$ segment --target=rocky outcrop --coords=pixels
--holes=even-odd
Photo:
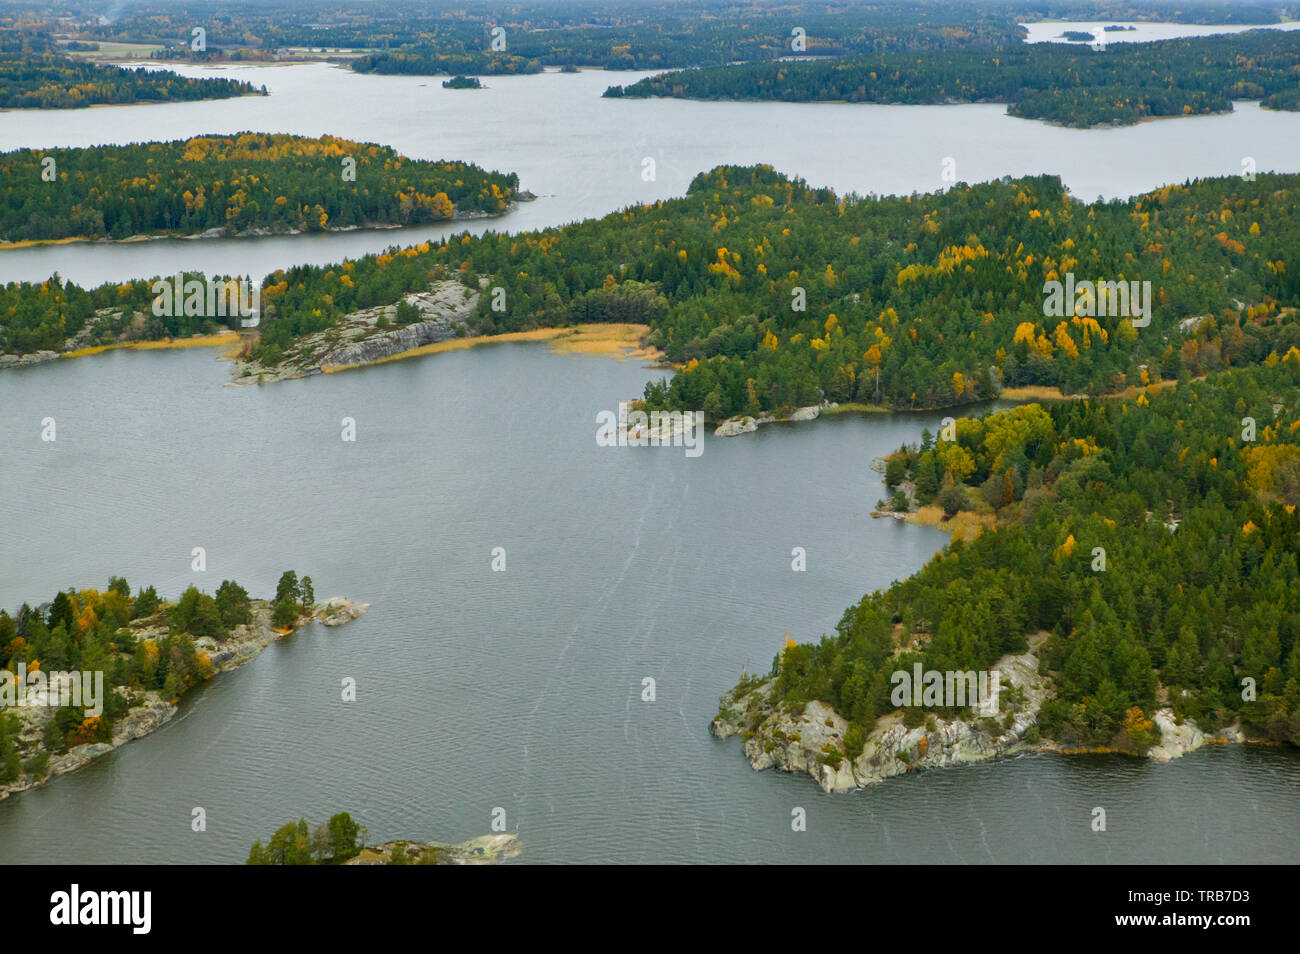
[[[786,422],[803,422],[817,419],[823,410],[831,410],[839,407],[836,402],[824,401],[819,405],[812,405],[795,409],[787,417],[779,418],[771,413],[765,413],[757,418],[749,416],[738,416],[721,421],[715,430],[715,436],[726,437],[736,436],[757,430],[758,426],[779,421]]]
[[[393,841],[367,847],[356,857],[346,862],[345,865],[377,865],[392,864],[395,853],[403,853],[406,864],[471,865],[494,865],[518,856],[522,851],[522,844],[516,836],[509,834],[495,834],[476,837],[458,844],[447,844],[436,842]]]
[[[359,617],[370,608],[370,603],[356,603],[342,597],[332,597],[316,607],[315,618],[323,625],[332,627],[342,625]]]
[[[0,354],[0,369],[16,368],[33,366],[51,361],[59,357],[59,353],[51,350],[42,350],[23,354]]]
[[[115,722],[112,742],[90,743],[71,747],[66,752],[50,758],[44,778],[27,774],[7,785],[0,785],[0,801],[10,795],[36,787],[55,777],[77,770],[126,743],[155,731],[175,715],[177,707],[163,699],[159,693],[151,691],[143,694],[140,704],[131,708]],[[26,743],[39,743],[43,735],[45,725],[53,716],[55,708],[38,706],[17,708],[15,712],[20,720],[19,738]]]
[[[1239,723],[1234,723],[1217,732],[1204,734],[1190,718],[1179,724],[1171,708],[1163,708],[1153,713],[1152,720],[1161,733],[1161,741],[1147,750],[1146,757],[1159,762],[1168,762],[1200,748],[1207,743],[1243,743],[1248,739]]]
[[[427,321],[423,321],[398,329],[370,336],[331,352],[322,359],[322,364],[339,367],[370,362],[412,350],[419,347],[455,338],[457,334],[450,318],[440,317]]]
[[[1052,693],[1050,679],[1039,674],[1036,651],[1046,634],[1031,637],[1031,651],[1002,657],[992,668],[1000,673],[1002,688],[1015,687],[1016,705],[992,718],[942,720],[930,715],[922,724],[909,728],[899,710],[878,719],[859,752],[844,751],[849,724],[834,709],[818,700],[796,707],[773,701],[774,679],[745,681],[722,697],[720,710],[709,729],[718,738],[743,735],[743,751],[755,770],[773,767],[783,771],[809,774],[825,791],[841,791],[872,784],[909,771],[973,763],[1030,751],[1075,752],[1121,752],[1110,748],[1073,749],[1051,741],[1039,741],[1036,729],[1039,710]],[[1212,743],[1246,743],[1249,739],[1239,722],[1213,733],[1205,733],[1189,718],[1179,723],[1171,707],[1157,710],[1151,717],[1162,738],[1144,753],[1154,761],[1167,762]]]
[[[390,327],[398,322],[398,303],[371,307],[347,315],[329,328],[298,340],[280,364],[270,368],[248,360],[238,361],[232,386],[305,377],[326,371],[361,365],[399,355],[425,346],[467,335],[480,294],[453,279],[433,282],[427,290],[405,295],[399,304],[418,309],[418,320],[399,327]]]
[[[753,417],[743,416],[722,421],[715,430],[714,435],[720,437],[731,437],[757,430],[758,424]]]
[[[845,752],[846,720],[826,704],[814,701],[800,707],[772,704],[773,681],[744,685],[723,696],[721,710],[710,727],[713,734],[721,738],[740,733],[749,735],[742,748],[755,770],[773,767],[789,772],[808,773],[825,791],[842,791],[871,784],[908,771],[978,762],[1036,748],[1024,737],[1036,722],[1041,703],[1051,695],[1050,683],[1038,673],[1038,659],[1033,650],[1024,654],[1003,656],[992,668],[1000,673],[1002,688],[1015,687],[1020,700],[1015,708],[994,718],[945,720],[930,716],[920,725],[908,728],[900,711],[879,718],[859,752]]]
[[[1147,756],[1157,761],[1166,762],[1200,748],[1205,742],[1204,736],[1194,723],[1189,720],[1180,725],[1176,722],[1172,709],[1164,708],[1153,714],[1152,719],[1161,734],[1161,742],[1147,749]]]

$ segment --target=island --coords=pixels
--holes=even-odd
[[[0,212],[0,247],[69,240],[133,241],[145,237],[245,236],[404,226],[504,214],[519,193],[517,174],[492,172],[467,162],[412,160],[389,147],[326,135],[315,138],[286,134],[244,132],[231,135],[203,135],[181,140],[76,148],[22,149],[0,154],[0,179],[8,183],[8,200]],[[51,189],[48,179],[58,177],[59,189]]]
[[[252,660],[272,643],[312,620],[333,628],[363,615],[370,605],[336,597],[317,603],[311,578],[284,571],[274,600],[251,599],[240,584],[227,580],[211,596],[191,585],[174,604],[161,601],[154,587],[139,588],[133,597],[125,578],[112,577],[106,589],[65,590],[37,609],[26,603],[13,616],[0,609],[0,800],[80,768],[126,743],[152,733],[175,716],[182,698],[198,684]]]
[[[461,75],[457,75],[442,83],[443,88],[452,89],[482,89],[484,88],[481,82],[477,77],[473,77]]]
[[[189,78],[168,70],[130,69],[73,59],[55,47],[48,33],[33,29],[0,29],[0,109],[23,109],[78,108],[106,105],[175,102],[228,98],[250,95],[267,95],[265,87],[258,88],[249,83],[223,78]],[[68,44],[68,50],[80,50],[95,44]]]
[[[694,178],[686,194],[573,224],[510,235],[463,235],[337,263],[274,272],[262,281],[260,324],[253,330],[204,314],[153,315],[154,281],[111,283],[88,290],[54,277],[43,283],[11,283],[0,290],[0,368],[135,341],[218,332],[241,334],[237,380],[276,380],[481,338],[596,325],[647,326],[641,347],[679,370],[671,379],[646,384],[645,410],[703,411],[708,421],[782,419],[815,413],[960,407],[994,399],[1121,395],[1138,388],[1260,363],[1294,344],[1300,319],[1282,251],[1300,241],[1300,175],[1265,173],[1204,179],[1117,201],[1080,202],[1053,175],[1007,179],[914,196],[845,197],[761,166],[715,168]]]
[[[518,856],[523,849],[517,836],[504,833],[476,837],[456,844],[427,841],[391,841],[367,846],[368,831],[345,811],[312,828],[305,819],[281,827],[264,843],[260,839],[253,844],[246,864],[260,866],[373,865],[494,865]]]

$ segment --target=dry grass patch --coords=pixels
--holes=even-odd
[[[145,350],[181,349],[199,347],[238,346],[241,340],[238,332],[227,332],[186,338],[123,342],[85,347],[62,353],[62,358],[74,358],[98,354],[117,349]]]

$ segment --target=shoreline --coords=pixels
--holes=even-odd
[[[334,597],[314,605],[311,615],[300,617],[294,629],[281,632],[271,625],[272,604],[265,600],[252,600],[253,622],[239,625],[224,641],[202,636],[194,641],[195,650],[208,655],[212,670],[205,682],[252,661],[273,643],[293,635],[299,626],[312,622],[331,627],[342,625],[363,615],[371,606],[367,603],[356,603],[341,597]],[[72,773],[132,741],[146,737],[170,722],[178,713],[180,704],[197,688],[197,683],[176,699],[166,700],[157,690],[146,690],[134,697],[142,702],[128,709],[115,724],[111,742],[88,743],[72,747],[60,754],[49,753],[49,762],[43,777],[23,773],[13,782],[0,785],[0,800],[47,784],[58,777]],[[132,628],[140,638],[167,632],[166,623],[156,625],[157,613],[141,626]],[[54,710],[46,706],[23,706],[16,709],[19,714],[25,711],[47,712],[52,719]],[[25,754],[28,759],[50,751],[42,746],[38,751]]]
[[[481,335],[436,342],[368,361],[342,365],[324,364],[319,367],[322,374],[335,374],[359,368],[372,367],[417,357],[471,349],[486,345],[508,343],[546,342],[550,352],[560,355],[585,355],[614,358],[619,361],[632,357],[656,360],[663,353],[641,345],[641,339],[650,332],[649,326],[636,324],[594,323],[553,328],[542,328],[496,335]]]
[[[1038,651],[1049,635],[1041,631],[1030,636],[1028,652],[1003,656],[993,666],[1023,697],[1019,707],[1000,714],[1001,724],[991,718],[943,719],[930,712],[915,728],[906,726],[901,708],[879,717],[866,734],[861,753],[849,754],[844,745],[849,723],[832,707],[816,700],[801,706],[771,705],[772,678],[743,682],[721,696],[718,713],[709,725],[709,733],[721,741],[737,735],[743,737],[742,753],[756,772],[771,767],[790,774],[808,774],[825,792],[845,792],[877,784],[896,776],[924,770],[995,761],[1027,754],[1090,755],[1114,754],[1165,764],[1208,745],[1237,744],[1275,745],[1267,741],[1248,738],[1238,721],[1211,734],[1202,731],[1191,718],[1179,723],[1167,705],[1153,711],[1150,717],[1160,732],[1160,741],[1139,753],[1110,746],[1079,746],[1040,738],[1037,717],[1042,704],[1055,693],[1050,677],[1038,674]],[[838,761],[827,753],[838,750]]]

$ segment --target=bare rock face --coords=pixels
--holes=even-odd
[[[370,603],[356,603],[342,597],[332,597],[316,608],[315,618],[325,626],[339,626],[356,619],[367,611],[370,607]]]
[[[515,857],[521,853],[522,845],[516,836],[503,833],[476,837],[456,845],[449,846],[444,852],[440,863],[458,865],[498,864],[501,860]]]
[[[57,352],[50,350],[42,350],[23,354],[0,354],[0,369],[32,366],[54,360],[59,356]]]
[[[757,430],[758,423],[753,417],[743,416],[722,421],[715,430],[715,436],[724,437],[736,436]]]
[[[481,293],[453,280],[440,280],[432,283],[427,290],[404,295],[401,303],[419,309],[419,320],[405,326],[384,330],[380,323],[391,324],[397,320],[398,304],[379,305],[348,314],[330,328],[307,336],[297,341],[281,363],[269,368],[255,362],[239,361],[230,384],[238,386],[255,383],[304,377],[330,370],[368,363],[462,336],[473,317]]]
[[[1024,739],[1028,729],[1036,724],[1039,709],[1052,692],[1048,680],[1038,673],[1038,657],[1032,652],[1004,656],[992,667],[1000,673],[1003,687],[1015,686],[1023,698],[1007,726],[1004,713],[996,720],[929,719],[921,725],[908,729],[899,710],[879,718],[859,752],[846,752],[845,740],[848,724],[834,709],[816,700],[801,707],[775,706],[771,701],[772,680],[750,685],[722,696],[720,711],[710,729],[719,738],[751,732],[742,749],[756,770],[772,767],[789,772],[808,773],[825,791],[842,791],[879,782],[914,769],[956,765],[986,760],[1034,747]]]
[[[145,704],[129,709],[127,713],[117,719],[113,727],[113,747],[118,746],[126,742],[140,738],[154,731],[170,720],[177,713],[177,706],[163,699],[158,692],[147,692]]]

